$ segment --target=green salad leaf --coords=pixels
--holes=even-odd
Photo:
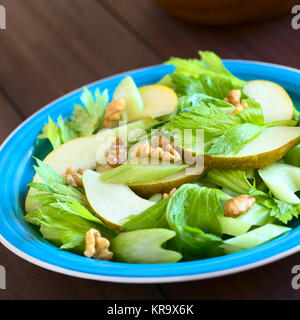
[[[92,92],[88,89],[84,87],[81,99],[83,106],[79,105],[75,105],[73,115],[69,121],[64,121],[61,115],[58,119],[58,124],[55,124],[50,117],[48,123],[43,128],[41,133],[38,138],[41,139],[49,139],[53,148],[55,149],[62,144],[77,137],[86,136],[91,135],[101,129],[104,117],[105,109],[108,102],[108,91],[104,90],[102,94],[97,88],[93,96]]]
[[[29,197],[38,202],[45,204],[49,204],[53,202],[59,201],[64,202],[77,202],[87,207],[88,207],[87,201],[84,193],[82,189],[73,187],[67,184],[67,182],[54,171],[52,167],[40,160],[36,159],[38,166],[34,166],[35,170],[38,175],[45,183],[35,182],[31,183],[27,185],[39,191],[44,192]]]
[[[62,206],[44,205],[36,210],[27,214],[25,217],[25,221],[39,227],[44,238],[54,243],[62,249],[74,251],[82,255],[85,247],[85,237],[86,233],[89,229],[94,228],[100,231],[101,235],[109,239],[111,239],[117,235],[117,232],[107,227],[99,220],[93,220],[90,216],[87,220],[87,214],[83,212],[85,208],[78,204],[67,203]],[[71,206],[72,210],[63,207]]]
[[[243,194],[247,194],[251,191],[253,187],[248,180],[246,171],[238,170],[211,169],[200,181],[208,182],[232,191],[238,195]]]
[[[293,166],[300,167],[300,144],[294,148],[290,150],[284,158],[284,162],[288,164]]]
[[[177,74],[175,73],[170,75],[171,82],[170,85],[178,96],[183,96],[197,94],[203,94],[220,99],[224,99],[227,95],[229,91],[236,88],[232,84],[230,80],[225,78],[221,78],[217,76],[213,76],[201,75],[196,78],[194,77],[189,77],[182,74]]]
[[[270,215],[270,216],[274,217],[284,224],[286,224],[292,220],[293,218],[297,218],[300,214],[300,204],[292,204],[276,199],[270,191],[268,193],[255,189],[255,185],[250,192],[249,195],[250,195],[256,198],[257,203],[262,205],[271,210]]]
[[[243,123],[250,123],[258,125],[263,125],[264,123],[264,118],[263,111],[259,103],[255,101],[255,100],[251,98],[246,99],[241,102],[246,105],[248,108],[241,111],[235,115],[241,119]]]
[[[198,77],[204,75],[215,78],[219,78],[224,79],[230,82],[234,88],[241,88],[246,82],[236,77],[229,72],[224,66],[221,60],[215,53],[208,51],[199,51],[199,54],[202,60],[196,59],[182,59],[173,57],[165,63],[170,64],[178,68],[173,72],[176,74],[181,74],[190,77]]]
[[[215,256],[222,253],[222,251],[219,246],[223,239],[211,233],[219,234],[221,230],[218,217],[224,216],[222,202],[230,198],[219,190],[206,188],[191,184],[185,184],[173,194],[169,202],[167,209],[167,220],[171,228],[176,231],[177,237],[175,238],[177,250],[183,252],[184,257],[202,258]]]
[[[84,249],[86,232],[91,228],[95,228],[100,231],[103,236],[109,239],[119,234],[103,224],[103,222],[92,214],[89,210],[89,206],[83,190],[79,188],[75,188],[68,185],[66,181],[57,174],[48,164],[36,159],[38,166],[35,167],[36,172],[45,183],[35,182],[28,185],[39,191],[43,192],[30,197],[42,205],[36,210],[29,213],[24,217],[26,221],[39,227],[44,238],[55,243],[62,249],[75,251],[82,254]]]
[[[207,151],[207,154],[225,154],[227,155],[233,153],[237,153],[243,148],[245,144],[249,142],[258,136],[264,130],[264,126],[255,125],[250,123],[244,123],[239,125],[234,126],[228,129],[220,136],[213,140]]]
[[[181,105],[181,111],[169,121],[161,127],[164,129],[170,131],[190,129],[194,130],[199,129],[203,129],[205,134],[204,139],[209,140],[220,135],[226,130],[238,124],[242,123],[241,119],[230,114],[224,111],[215,104],[217,103],[205,101],[200,104],[196,107],[192,107],[188,106],[185,108]]]
[[[122,226],[122,230],[129,231],[142,229],[161,228],[168,228],[168,223],[166,219],[166,212],[168,204],[170,197],[165,199],[158,202],[141,213],[140,214],[131,216],[127,222]]]

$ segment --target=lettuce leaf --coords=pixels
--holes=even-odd
[[[183,96],[197,94],[203,94],[220,99],[224,99],[227,95],[229,91],[233,89],[237,89],[237,87],[233,87],[232,82],[228,79],[221,78],[217,76],[213,76],[201,75],[196,78],[192,77],[188,77],[182,74],[178,74],[174,73],[175,74],[170,74],[171,84],[172,89],[176,92],[178,96]]]
[[[239,195],[243,194],[247,194],[251,191],[253,187],[248,180],[246,171],[238,170],[211,169],[200,181],[208,182],[224,188],[230,190]]]
[[[300,204],[292,204],[276,199],[270,191],[268,193],[255,189],[255,185],[249,193],[249,195],[250,195],[256,198],[257,203],[262,205],[271,210],[270,215],[270,216],[274,217],[281,222],[285,224],[289,222],[294,218],[298,218],[300,214]]]
[[[288,164],[293,166],[300,167],[300,144],[288,152],[286,156],[284,158],[284,162]]]
[[[29,197],[32,199],[43,204],[49,204],[53,202],[59,201],[64,202],[77,202],[87,207],[88,205],[83,189],[73,187],[67,184],[67,182],[59,175],[55,172],[51,166],[38,159],[36,159],[38,166],[34,166],[36,172],[40,178],[44,181],[44,183],[34,182],[27,185],[31,187],[44,193],[37,194]]]
[[[52,242],[61,249],[70,250],[83,254],[85,246],[85,237],[86,233],[89,229],[94,228],[100,231],[101,235],[109,239],[114,237],[119,233],[105,226],[98,218],[92,219],[93,215],[91,213],[87,214],[87,209],[83,207],[78,203],[70,204],[65,204],[66,207],[70,205],[71,210],[64,208],[64,206],[59,207],[52,205],[44,205],[35,211],[28,213],[25,217],[25,221],[39,227],[41,233],[45,239]]]
[[[29,213],[25,217],[25,221],[38,226],[44,238],[51,241],[62,249],[75,251],[82,254],[84,249],[86,232],[91,228],[95,228],[99,230],[103,236],[110,239],[118,234],[117,232],[103,224],[103,222],[92,214],[89,210],[89,206],[84,193],[82,189],[69,186],[66,181],[57,174],[48,164],[36,159],[38,166],[35,166],[35,170],[45,183],[32,183],[28,185],[44,193],[38,194],[30,197],[42,204],[38,209]]]
[[[242,150],[245,144],[256,138],[257,136],[261,134],[265,127],[263,126],[256,125],[249,123],[245,123],[238,125],[234,126],[228,129],[221,135],[212,141],[211,146],[210,144],[206,153],[209,154],[226,154],[226,155],[234,153],[235,154]]]
[[[142,229],[161,228],[168,228],[168,223],[166,219],[166,212],[168,204],[170,197],[165,199],[158,202],[144,211],[138,215],[131,216],[127,222],[122,226],[122,230],[129,231]]]
[[[211,189],[190,184],[186,184],[176,191],[169,201],[166,215],[170,228],[176,231],[177,235],[173,244],[177,251],[183,252],[185,258],[191,257],[196,258],[205,258],[215,256],[223,253],[219,246],[222,242],[221,238],[211,233],[220,234],[220,223],[218,217],[223,216],[223,206],[222,202],[230,198],[218,189]]]
[[[81,99],[83,106],[79,105],[75,105],[73,115],[69,121],[64,121],[61,115],[58,119],[58,124],[54,123],[50,116],[48,123],[43,127],[42,132],[38,137],[38,139],[49,139],[54,150],[55,149],[62,144],[77,137],[86,136],[91,135],[101,129],[103,121],[106,106],[108,102],[108,91],[106,90],[102,93],[97,88],[93,96],[92,92],[88,89],[84,87]]]
[[[248,108],[243,110],[235,115],[241,119],[243,123],[250,123],[259,125],[263,125],[264,123],[264,118],[263,111],[259,103],[255,101],[255,100],[251,98],[247,98],[242,101],[242,103],[248,106]]]
[[[196,59],[182,59],[173,57],[165,63],[173,65],[177,68],[174,73],[177,74],[181,74],[190,77],[198,77],[204,75],[211,77],[228,80],[234,88],[241,88],[246,82],[236,77],[229,72],[224,66],[221,60],[215,53],[208,51],[199,51],[199,54],[202,60]]]
[[[192,129],[194,136],[197,129],[204,129],[205,150],[207,154],[224,154],[237,153],[243,148],[245,144],[257,137],[265,128],[263,112],[260,104],[251,99],[246,99],[242,101],[249,107],[235,115],[231,114],[232,110],[232,106],[222,100],[200,94],[196,94],[181,98],[173,118],[163,125],[162,128],[169,131]],[[277,123],[271,123],[267,126],[277,125]]]

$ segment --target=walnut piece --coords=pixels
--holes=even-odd
[[[66,180],[68,184],[74,187],[78,187],[82,188],[83,187],[82,180],[83,169],[81,169],[81,168],[75,171],[70,167],[68,167],[65,172],[62,176],[62,178]]]
[[[173,188],[169,193],[163,193],[162,197],[162,201],[163,200],[171,196],[176,192],[177,188]]]
[[[224,214],[225,216],[234,218],[241,214],[246,212],[250,210],[255,203],[256,199],[254,197],[250,197],[247,195],[241,195],[234,198],[232,198],[226,201],[224,207]]]
[[[239,90],[230,90],[228,93],[226,98],[223,99],[225,100],[223,101],[228,102],[235,106],[234,111],[233,109],[232,115],[239,113],[239,112],[248,108],[248,106],[244,104],[244,103],[240,101],[241,95],[241,91]]]
[[[93,257],[94,258],[100,260],[104,260],[108,261],[113,259],[113,253],[108,250],[110,245],[110,243],[106,238],[102,237],[99,231],[95,229],[91,228],[93,229],[88,230],[86,234],[86,248],[84,252],[84,255],[89,258]]]
[[[109,166],[114,168],[126,162],[127,160],[127,149],[123,139],[121,138],[116,138],[116,140],[112,142],[112,143],[109,148],[106,155],[106,159],[107,163]]]
[[[133,153],[133,156],[137,158],[143,158],[147,157],[162,160],[164,161],[177,162],[181,161],[181,157],[179,153],[176,151],[168,139],[168,138],[161,136],[154,136],[151,140],[151,145],[148,141],[140,143],[137,145]]]
[[[126,106],[125,100],[123,98],[119,98],[111,101],[107,106],[104,117],[103,127],[106,128],[110,128],[117,124],[118,121],[120,120],[122,112],[125,110]]]

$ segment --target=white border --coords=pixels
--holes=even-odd
[[[8,249],[18,256],[27,261],[45,269],[66,275],[86,279],[101,281],[121,283],[163,283],[180,282],[206,279],[223,276],[244,271],[271,263],[300,251],[300,245],[281,253],[260,261],[242,266],[225,270],[192,275],[184,276],[154,277],[129,277],[109,276],[99,275],[74,271],[53,265],[32,257],[13,246],[0,234],[0,242]],[[48,108],[53,104],[77,92],[81,91],[81,87],[53,101],[34,113],[24,121],[14,130],[8,136],[1,145],[0,151],[4,148],[6,144],[15,133],[34,117]],[[254,64],[277,67],[295,72],[300,73],[300,70],[294,68],[271,63],[248,60],[225,59],[222,61],[235,62],[244,62]],[[93,85],[101,81],[106,81],[122,75],[128,74],[128,72],[134,72],[158,66],[160,65],[154,65],[144,68],[140,68],[128,71],[87,84],[87,86]]]

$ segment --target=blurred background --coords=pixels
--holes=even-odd
[[[98,79],[135,68],[161,63],[171,56],[196,57],[198,49],[214,51],[223,58],[257,60],[286,65],[300,69],[300,29],[296,30],[292,28],[292,20],[295,15],[291,14],[291,8],[300,1],[278,0],[79,0],[1,0],[0,4],[6,8],[6,30],[0,30],[0,137],[1,141],[20,123],[31,114],[54,99],[72,90]],[[296,255],[270,265],[251,271],[223,278],[183,284],[155,285],[124,285],[100,283],[68,277],[38,268],[22,260],[0,245],[0,263],[6,267],[9,287],[6,291],[0,291],[0,299],[39,299],[87,298],[116,299],[164,299],[168,298],[221,299],[299,299],[299,294],[290,287],[291,267],[299,261],[300,255]]]

